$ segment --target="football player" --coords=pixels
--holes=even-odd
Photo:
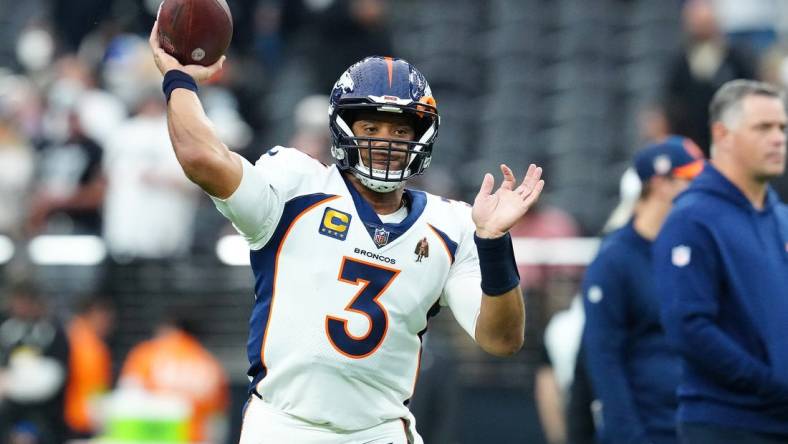
[[[502,164],[503,183],[494,191],[494,176],[486,173],[473,206],[405,188],[406,181],[429,167],[439,124],[438,108],[426,80],[414,66],[401,59],[371,56],[349,67],[336,82],[330,97],[331,152],[336,165],[327,166],[294,149],[274,146],[253,165],[220,143],[197,97],[197,83],[220,71],[224,59],[209,67],[182,65],[160,48],[155,24],[149,39],[157,65],[164,75],[163,89],[168,101],[169,130],[174,149],[186,175],[206,192],[249,244],[255,283],[255,299],[248,342],[250,397],[245,410],[240,443],[422,443],[407,405],[420,367],[421,338],[428,321],[442,306],[448,306],[463,327],[486,352],[507,357],[521,349],[524,335],[524,305],[508,230],[526,213],[542,192],[541,168],[531,164],[523,180],[519,182],[510,168]]]

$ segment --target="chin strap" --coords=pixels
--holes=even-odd
[[[355,171],[353,171],[353,175],[366,187],[373,191],[381,193],[387,193],[392,192],[405,186],[405,181],[395,182],[389,182],[373,179],[370,178]]]
[[[381,193],[388,193],[404,187],[407,178],[399,181],[386,181],[375,178],[376,175],[385,177],[386,171],[384,170],[378,170],[367,168],[359,159],[359,161],[354,169],[352,169],[354,176],[357,177],[364,186],[374,191]],[[398,177],[402,175],[403,171],[389,171],[389,177]],[[405,172],[410,172],[406,168]]]

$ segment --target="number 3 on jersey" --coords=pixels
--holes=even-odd
[[[340,353],[350,358],[358,359],[366,357],[375,352],[384,339],[388,326],[388,314],[384,306],[377,300],[399,274],[399,270],[393,269],[346,257],[343,258],[339,273],[338,280],[354,286],[362,285],[355,296],[345,308],[345,310],[361,314],[367,318],[369,323],[367,332],[361,336],[356,336],[348,331],[348,320],[330,315],[326,316],[326,333],[331,344]]]

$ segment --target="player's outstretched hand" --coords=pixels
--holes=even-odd
[[[486,173],[479,191],[474,201],[472,212],[472,218],[476,226],[476,235],[482,238],[494,238],[502,236],[507,233],[538,199],[544,186],[544,180],[541,180],[542,168],[532,163],[529,167],[522,183],[516,187],[516,179],[511,169],[507,166],[502,164],[503,181],[499,188],[493,193],[494,179],[492,174]]]
[[[221,70],[226,57],[223,55],[215,64],[208,66],[203,66],[194,64],[188,65],[183,65],[174,57],[161,48],[158,36],[158,21],[156,21],[153,27],[149,38],[149,42],[154,58],[155,63],[162,74],[164,74],[168,71],[175,69],[182,71],[190,75],[195,81],[200,82],[205,81]]]

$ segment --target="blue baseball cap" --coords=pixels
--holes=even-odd
[[[663,140],[646,147],[636,153],[634,159],[634,167],[640,179],[643,184],[655,175],[668,176],[689,180],[693,179],[702,171],[705,164],[703,153],[691,139],[680,136],[670,136]]]

